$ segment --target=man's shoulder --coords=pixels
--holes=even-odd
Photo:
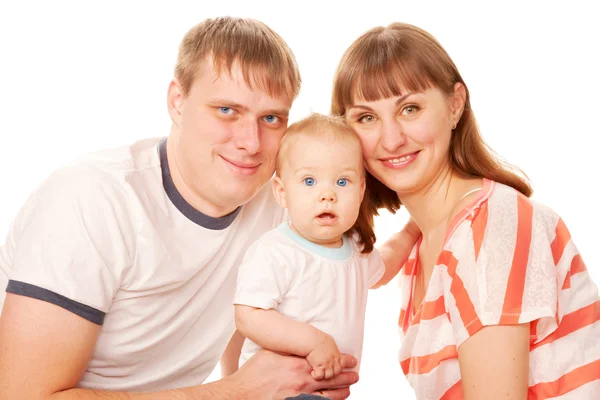
[[[100,150],[89,154],[74,161],[66,166],[65,169],[69,169],[83,171],[93,174],[95,172],[99,175],[111,175],[117,178],[121,178],[126,179],[134,174],[143,172],[150,168],[160,168],[160,160],[158,154],[158,144],[162,138],[153,138],[138,141],[132,144]]]
[[[116,202],[126,203],[131,196],[133,176],[147,170],[152,164],[152,152],[159,140],[153,139],[139,142],[132,145],[103,150],[89,154],[53,171],[44,181],[40,183],[29,199],[28,204],[54,202],[58,204],[64,204],[65,207],[78,206],[78,210],[96,210],[104,204],[105,207],[114,207]],[[160,169],[160,164],[157,160],[155,165]],[[158,156],[153,157],[158,160]]]

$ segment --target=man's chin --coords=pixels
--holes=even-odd
[[[233,202],[238,205],[243,205],[247,203],[253,199],[260,191],[264,184],[260,185],[255,185],[243,187],[241,184],[233,188],[227,193],[226,198],[229,198]]]

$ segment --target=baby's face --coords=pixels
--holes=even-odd
[[[364,183],[363,162],[359,140],[345,139],[328,140],[301,136],[295,141],[283,166],[281,177],[284,186],[286,203],[293,227],[305,238],[317,244],[334,247],[341,245],[341,235],[352,227],[357,218],[364,191]]]

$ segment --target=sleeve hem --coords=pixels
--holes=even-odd
[[[385,274],[386,269],[385,265],[382,265],[377,274],[370,280],[369,285],[369,289],[371,289],[379,284],[379,283]]]
[[[56,305],[81,317],[95,324],[99,325],[103,324],[106,313],[97,309],[70,299],[57,293],[51,291],[28,283],[13,280],[9,280],[6,290],[6,292],[40,300]]]
[[[555,318],[555,316],[550,308],[545,308],[537,310],[520,313],[501,313],[499,317],[505,316],[518,317],[517,323],[502,323],[497,317],[495,322],[491,322],[488,318],[477,318],[465,325],[458,333],[457,348],[468,339],[474,335],[480,330],[485,327],[492,326],[503,326],[523,324],[528,323],[545,318]],[[536,342],[543,339],[553,332],[556,328],[556,326],[552,330],[545,332],[540,335],[534,335],[530,338]]]
[[[278,304],[274,301],[266,299],[263,299],[251,296],[241,296],[235,298],[233,304],[236,305],[242,305],[267,310],[274,309],[276,310]]]

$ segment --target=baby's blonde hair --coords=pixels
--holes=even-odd
[[[286,132],[281,144],[276,163],[276,175],[280,176],[283,169],[283,165],[290,151],[293,151],[293,145],[301,137],[317,138],[325,142],[338,141],[349,141],[357,143],[360,150],[360,142],[356,133],[345,121],[343,117],[335,117],[316,113],[312,113],[311,115],[290,125]],[[356,221],[347,233],[351,235],[355,233],[358,235],[358,242],[362,247],[361,253],[370,253],[373,249],[376,238],[374,232],[373,215],[371,209],[365,201],[366,195],[360,206],[359,214]],[[361,164],[360,174],[364,178],[364,164]]]
[[[276,170],[277,176],[280,176],[283,164],[295,142],[301,137],[307,137],[325,140],[334,140],[353,141],[360,145],[359,139],[355,132],[345,121],[343,117],[337,117],[325,115],[317,113],[312,114],[290,125],[287,130],[281,144],[276,163]]]

